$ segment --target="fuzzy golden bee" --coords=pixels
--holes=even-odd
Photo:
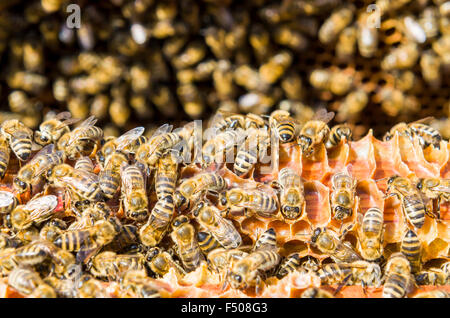
[[[325,228],[316,228],[313,233],[311,237],[311,243],[317,247],[321,252],[330,256],[336,262],[345,262],[350,263],[356,261],[361,260],[361,258],[351,245],[347,242],[341,241],[339,237],[332,230]]]
[[[71,131],[70,130],[69,126],[78,122],[80,120],[76,118],[71,118],[70,112],[62,112],[49,119],[45,121],[39,126],[39,130],[36,131],[34,137],[34,141],[40,145],[45,146],[51,143],[57,143],[61,136]]]
[[[320,144],[324,142],[328,139],[330,133],[330,129],[327,124],[334,116],[333,112],[330,113],[323,109],[321,109],[314,115],[313,119],[302,126],[300,133],[298,137],[298,142],[303,152],[307,156],[311,156],[314,152],[315,148]]]
[[[368,209],[364,215],[358,214],[358,220],[359,228],[358,226],[359,245],[358,245],[361,256],[366,260],[371,261],[375,261],[381,258],[383,254],[383,250],[384,230],[383,221],[384,219],[382,211],[377,207],[373,207]]]
[[[338,172],[331,178],[332,190],[330,200],[333,218],[339,221],[342,221],[352,215],[356,202],[356,180],[347,172]]]
[[[31,156],[33,131],[27,127],[21,122],[18,120],[7,120],[2,123],[0,127],[0,133],[8,142],[13,152],[17,157],[20,161],[25,161]]]
[[[144,221],[148,216],[148,200],[146,190],[146,185],[144,177],[140,169],[135,165],[125,167],[121,172],[122,182],[121,188],[122,190],[122,200],[124,207],[125,215],[129,218],[138,221]]]

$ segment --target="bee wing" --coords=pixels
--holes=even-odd
[[[324,122],[327,123],[329,122],[334,118],[335,114],[334,112],[326,112],[328,111],[324,108],[320,108],[313,117],[313,120],[319,120]]]
[[[38,164],[40,165],[36,165],[35,175],[38,176],[42,175],[46,170],[50,168],[51,167],[47,164]],[[64,151],[56,151],[55,154],[56,155],[60,158],[62,159],[64,156]]]
[[[102,246],[96,246],[92,248],[85,248],[78,251],[76,255],[76,262],[79,264],[83,263],[85,264],[87,263],[100,251],[101,247]]]
[[[71,176],[65,176],[60,178],[61,181],[65,184],[82,191],[86,191],[91,190],[88,188],[91,183],[98,183],[98,176],[92,173],[85,171],[78,170],[75,175]]]
[[[449,185],[439,185],[432,188],[435,191],[443,192],[446,193],[450,193],[450,189]]]
[[[56,196],[52,195],[46,195],[30,201],[26,204],[25,209],[29,211],[30,211],[30,213],[29,217],[30,221],[33,221],[41,217],[45,214],[50,213],[52,213],[56,207],[58,203],[58,200]]]
[[[58,125],[54,128],[57,130],[63,128],[63,127],[71,125],[76,123],[80,121],[80,119],[76,118],[70,118],[68,119],[63,121]]]
[[[14,202],[14,195],[12,192],[4,191],[0,191],[0,208],[12,205]]]
[[[428,116],[428,117],[423,118],[416,121],[409,123],[412,124],[428,124],[432,122],[432,121],[436,119],[432,116]]]
[[[144,127],[137,127],[135,128],[130,130],[125,133],[116,139],[115,142],[117,146],[116,147],[117,150],[121,150],[123,149],[142,135],[145,129]]]
[[[80,127],[89,127],[94,126],[97,121],[98,120],[94,117],[96,116],[91,116],[89,117],[80,124]]]
[[[155,131],[150,139],[152,139],[157,136],[162,135],[171,131],[173,127],[173,126],[166,123],[155,130]]]
[[[62,112],[55,115],[54,117],[55,119],[63,121],[64,120],[68,119],[72,117],[70,112],[68,111],[64,112]]]

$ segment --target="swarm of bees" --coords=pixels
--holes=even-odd
[[[448,219],[449,198],[448,144],[435,129],[421,121],[398,124],[386,133],[384,141],[377,140],[370,134],[355,142],[349,125],[328,126],[335,113],[321,109],[308,121],[302,123],[286,111],[276,110],[269,115],[243,114],[218,111],[203,128],[192,121],[177,129],[165,123],[146,138],[144,127],[136,127],[117,137],[106,136],[93,116],[79,122],[66,113],[56,114],[33,131],[18,120],[4,121],[0,127],[0,137],[4,141],[1,153],[4,185],[0,191],[0,212],[3,219],[0,236],[0,271],[8,291],[26,297],[169,297],[176,292],[177,286],[167,287],[167,280],[187,287],[197,278],[196,287],[217,285],[205,295],[268,296],[272,286],[287,284],[292,276],[310,277],[311,283],[302,289],[300,297],[340,297],[348,285],[359,285],[364,294],[378,292],[381,297],[449,297],[450,241]],[[421,293],[423,284],[433,289]]]
[[[315,109],[326,106],[336,113],[333,124],[346,123],[352,125],[355,138],[361,138],[371,127],[378,138],[389,128],[402,121],[409,122],[431,115],[437,117],[433,124],[446,138],[450,138],[449,111],[449,4],[443,0],[376,1],[310,0],[183,1],[125,0],[88,1],[82,0],[6,0],[0,5],[0,50],[2,71],[0,78],[2,108],[0,120],[17,119],[34,130],[45,118],[41,116],[51,110],[70,111],[73,117],[82,120],[95,115],[106,135],[117,136],[137,126],[145,126],[147,132],[166,122],[176,122],[207,117],[218,109],[240,113],[254,113],[260,115],[277,109],[303,121],[311,119]],[[69,8],[69,3],[79,5],[79,12]],[[43,133],[42,142],[46,144],[48,136]],[[77,13],[80,24],[74,27]]]

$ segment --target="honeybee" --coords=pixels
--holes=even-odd
[[[409,179],[398,176],[395,175],[389,178],[387,183],[388,185],[386,192],[387,193],[386,197],[396,196],[401,202],[402,210],[407,219],[415,228],[420,229],[424,225],[425,219],[425,214],[428,213],[427,209],[424,203],[420,193],[417,189]]]
[[[40,145],[45,146],[52,143],[56,144],[63,134],[70,132],[69,126],[80,121],[76,118],[71,118],[71,112],[62,112],[45,121],[39,126],[39,130],[35,132],[34,139],[35,142]]]
[[[117,234],[112,242],[106,245],[104,249],[122,253],[129,253],[133,251],[138,251],[139,253],[142,249],[139,241],[139,236],[138,238],[139,232],[138,228],[134,225],[130,224],[120,224],[120,222],[116,222],[116,228]]]
[[[351,263],[355,261],[361,260],[361,257],[358,255],[349,242],[342,242],[337,236],[334,232],[326,228],[316,228],[313,233],[311,239],[311,243],[319,249],[323,253],[330,256],[336,263]]]
[[[83,199],[91,201],[100,201],[103,195],[99,186],[99,180],[97,175],[81,170],[74,170],[69,164],[61,164],[52,168],[47,171],[47,180],[52,184],[58,187],[68,188],[68,189],[75,198],[79,200]]]
[[[197,240],[200,248],[203,254],[206,256],[212,251],[218,248],[222,248],[220,244],[214,236],[209,232],[199,231],[197,234]]]
[[[10,213],[17,205],[19,203],[17,198],[16,198],[12,192],[6,191],[0,191],[0,214],[5,215]]]
[[[280,203],[281,207],[280,211],[285,218],[290,220],[294,220],[298,218],[302,215],[305,203],[303,183],[300,176],[292,168],[286,167],[281,169],[279,173],[278,180],[273,183],[274,186],[280,188]]]
[[[49,219],[54,215],[54,211],[58,204],[58,198],[53,195],[48,195],[35,198],[33,198],[24,205],[18,205],[11,213],[11,223],[13,227],[17,230],[21,230],[26,229],[33,224],[39,224]]]
[[[177,69],[181,69],[186,68],[195,64],[201,61],[204,57],[206,53],[206,49],[202,42],[195,41],[188,44],[188,45],[182,53],[172,58],[171,62],[173,66]]]
[[[77,170],[81,170],[91,173],[95,172],[94,171],[94,165],[89,157],[85,156],[86,157],[82,157],[75,162],[74,169]]]
[[[114,252],[109,251],[105,251],[98,254],[92,259],[92,263],[90,267],[90,271],[93,276],[100,278],[107,278],[117,280],[128,271],[133,270],[143,270],[145,265],[145,259],[144,255],[140,254],[117,254]]]
[[[441,60],[439,56],[435,54],[431,51],[427,51],[422,53],[420,60],[421,72],[423,77],[430,85],[435,86],[440,86],[441,75],[440,71],[441,65]]]
[[[431,268],[427,270],[418,272],[415,275],[415,279],[418,285],[431,285],[435,286],[444,285],[448,285],[449,283],[449,275],[442,268]]]
[[[300,271],[304,273],[315,273],[319,270],[320,266],[320,264],[319,260],[314,257],[309,256],[301,262],[299,270]]]
[[[307,289],[302,293],[301,298],[335,298],[332,294],[327,291],[324,290],[316,287],[312,287]]]
[[[355,50],[355,46],[357,39],[357,28],[352,26],[348,27],[347,27],[340,33],[338,41],[336,45],[336,53],[339,58],[344,60],[348,59],[354,55]]]
[[[45,283],[52,287],[56,293],[58,297],[69,298],[73,298],[76,296],[75,287],[74,281],[70,279],[60,279],[56,277],[52,276],[47,276],[49,277],[44,278],[44,283]]]
[[[233,249],[239,247],[242,243],[242,239],[239,233],[236,229],[231,221],[227,220],[222,217],[219,209],[214,206],[203,201],[198,203],[192,212],[196,219],[199,224],[205,229],[211,233],[214,237],[220,244],[222,246],[227,249]]]
[[[385,283],[383,287],[382,296],[384,298],[402,298],[406,296],[412,288],[414,283],[414,279],[411,275],[411,268],[408,260],[403,254],[399,253],[393,253],[390,257],[386,265],[385,270]]]
[[[2,178],[5,176],[8,166],[10,158],[10,150],[9,145],[7,140],[4,136],[0,135],[0,178]]]
[[[20,169],[13,181],[14,189],[20,193],[24,192],[39,181],[42,175],[47,171],[55,166],[63,163],[64,159],[64,151],[54,151],[54,146],[55,145],[51,144],[46,146],[42,149],[28,162],[23,166]]]
[[[17,90],[16,91],[12,91],[8,96],[9,107],[13,113],[24,113],[29,112],[34,109],[34,105],[32,101],[24,92]]]
[[[346,141],[351,141],[352,139],[353,133],[351,127],[346,124],[340,124],[332,127],[328,140],[327,140],[325,146],[326,144],[327,149],[337,146],[340,142],[344,137]]]
[[[248,133],[245,141],[239,146],[234,165],[234,171],[236,175],[242,177],[250,172],[254,166],[258,161],[258,157],[261,161],[263,159],[270,144],[270,136],[267,129],[252,129],[254,128],[248,130]]]
[[[132,270],[125,273],[123,278],[121,281],[121,289],[125,290],[127,293],[132,292],[131,297],[146,298],[160,298],[160,286],[157,284],[155,284],[153,279],[147,276],[146,270]]]
[[[49,285],[45,284],[41,278],[38,273],[32,270],[23,268],[16,268],[9,274],[8,279],[8,284],[12,287],[18,291],[23,294],[31,297],[48,298],[56,298],[56,294],[54,290]]]
[[[218,248],[213,250],[207,255],[208,263],[213,270],[222,275],[225,275],[228,269],[233,267],[235,263],[243,258],[249,254],[241,249],[235,249],[227,250],[223,248]]]
[[[234,147],[240,145],[245,139],[245,131],[241,128],[237,128],[233,130],[227,130],[220,132],[216,135],[210,139],[205,142],[202,148],[202,157],[204,166],[208,166],[214,162],[219,164],[223,162],[224,154],[227,159],[230,155],[232,149],[233,151],[232,155],[234,156]]]
[[[336,39],[339,34],[353,19],[354,6],[345,6],[337,9],[333,11],[329,18],[327,18],[320,28],[318,34],[319,39],[323,44],[327,44],[331,42]]]
[[[386,71],[397,69],[406,69],[414,66],[419,56],[418,52],[417,44],[413,42],[408,42],[405,44],[403,44],[398,47],[393,49],[387,54],[386,54],[381,62],[381,68]]]
[[[72,252],[78,252],[77,257],[77,261],[83,261],[90,256],[90,254],[111,242],[117,236],[117,230],[113,223],[106,220],[101,220],[96,222],[93,226],[78,230],[69,230],[65,231],[55,239],[53,243],[58,247],[65,251]]]
[[[157,171],[155,177],[155,187],[157,198],[160,199],[167,195],[174,195],[177,181],[178,177],[178,164],[172,155],[169,154],[159,159]]]
[[[177,247],[177,253],[181,260],[186,270],[189,271],[195,270],[198,266],[203,258],[197,240],[194,227],[189,223],[189,219],[184,215],[179,215],[172,223],[172,229],[171,237]]]
[[[357,37],[357,42],[359,51],[362,56],[367,58],[372,57],[375,53],[377,49],[378,45],[378,32],[377,28],[371,27],[368,22],[369,14],[361,14],[358,20]]]
[[[157,275],[161,277],[168,273],[170,268],[173,268],[178,276],[183,276],[187,273],[184,270],[177,262],[173,260],[172,256],[167,252],[162,250],[158,247],[154,247],[149,249],[145,257],[147,263],[150,269]]]
[[[109,298],[109,297],[101,281],[93,278],[91,275],[84,274],[77,280],[76,285],[77,296],[80,298]]]
[[[190,205],[190,203],[195,201],[199,198],[204,194],[209,191],[218,193],[226,189],[227,185],[225,179],[221,176],[215,173],[210,173],[201,173],[194,176],[183,181],[178,187],[175,193],[175,198],[176,206],[178,207],[186,205]]]
[[[359,251],[362,257],[366,260],[371,261],[375,261],[381,258],[383,254],[384,226],[383,228],[383,214],[380,209],[376,207],[371,207],[373,208],[368,209],[364,215],[358,214],[359,220],[358,234],[359,238]]]
[[[432,38],[439,34],[439,13],[437,8],[432,6],[429,6],[423,10],[420,16],[419,22],[421,25],[425,33],[427,38]]]
[[[296,271],[300,266],[301,265],[300,261],[301,261],[300,257],[298,253],[293,253],[285,258],[280,265],[277,271],[276,278],[281,279],[291,273]]]
[[[360,283],[364,286],[379,286],[381,283],[381,270],[378,264],[362,261],[357,261],[350,263],[333,263],[324,265],[321,269],[318,270],[318,275],[321,280],[322,284],[331,284],[338,283],[345,284],[348,280],[352,283]]]
[[[275,230],[272,228],[270,228],[264,232],[259,236],[254,245],[253,251],[255,251],[265,249],[277,249],[277,239]]]
[[[113,137],[108,140],[96,154],[96,158],[98,163],[104,168],[107,161],[108,163],[109,158],[117,151],[121,151],[125,153],[134,153],[140,145],[146,142],[146,138],[142,135],[145,129],[144,127],[137,127],[128,131],[119,137]]]
[[[109,156],[108,160],[105,164],[105,167],[100,172],[98,176],[99,178],[99,185],[102,192],[105,198],[109,199],[113,198],[119,188],[121,181],[121,174],[122,168],[128,164],[128,158],[127,154],[119,150],[117,150]]]
[[[304,154],[308,157],[312,155],[316,146],[322,143],[328,139],[330,133],[330,129],[327,124],[334,116],[334,112],[329,113],[324,109],[320,109],[314,116],[312,120],[308,121],[301,129],[298,139],[298,142]]]
[[[95,143],[103,137],[103,131],[101,128],[94,126],[97,121],[93,115],[84,121],[77,127],[70,132],[67,132],[60,137],[57,143],[57,149],[64,151],[68,158],[72,160],[80,156],[88,143]]]
[[[53,218],[46,222],[39,232],[39,236],[41,240],[49,242],[53,242],[56,238],[56,237],[60,235],[66,230],[67,230],[67,224],[62,220],[57,218]]]
[[[218,111],[214,116],[211,121],[211,128],[217,132],[223,131],[231,129],[233,130],[239,128],[245,128],[245,116],[240,114],[228,113],[229,112]]]
[[[279,263],[281,259],[280,255],[274,250],[258,250],[246,256],[234,263],[228,276],[229,281],[232,287],[236,289],[245,289],[252,286],[256,286],[256,291],[258,294],[263,282],[260,275],[261,273],[275,268]]]
[[[450,298],[450,294],[447,291],[443,290],[436,289],[431,291],[419,293],[412,298]]]
[[[145,180],[140,169],[134,165],[130,166],[122,167],[121,178],[122,176],[122,200],[124,207],[125,213],[128,218],[138,221],[143,221],[147,218],[148,214],[148,197],[147,199]]]
[[[278,201],[276,197],[262,190],[255,188],[256,189],[233,188],[220,195],[220,202],[222,206],[226,207],[226,212],[229,213],[230,211],[244,209],[244,214],[249,215],[248,210],[255,212],[259,215],[263,217],[269,217],[278,211]]]
[[[404,235],[401,242],[400,252],[407,258],[410,263],[411,267],[411,273],[415,273],[419,271],[421,267],[421,243],[416,233],[411,230],[407,230]]]
[[[80,230],[89,227],[93,226],[96,221],[108,219],[112,213],[111,209],[109,207],[106,203],[102,202],[96,202],[94,203],[90,203],[83,211],[81,215],[78,219],[71,223],[67,230]]]
[[[276,82],[285,72],[291,64],[293,59],[292,54],[288,51],[281,51],[272,57],[268,59],[266,63],[262,64],[259,68],[259,74],[262,80],[267,83],[272,84]]]
[[[356,202],[356,185],[357,181],[347,172],[339,172],[334,174],[331,180],[332,190],[330,200],[333,218],[334,219],[341,221],[351,216]]]
[[[357,89],[347,94],[340,106],[336,118],[338,121],[342,121],[353,120],[359,116],[361,112],[367,105],[369,99],[367,93],[361,89]]]
[[[278,137],[282,143],[287,143],[292,141],[296,138],[298,134],[300,129],[300,125],[298,121],[291,117],[290,116],[289,112],[282,110],[275,110],[270,116],[269,122],[271,127],[276,133]]]
[[[293,28],[289,25],[281,25],[276,27],[273,34],[274,38],[274,41],[278,44],[289,47],[295,52],[299,52],[303,50],[308,47],[309,42],[306,36],[300,31]]]
[[[18,120],[12,119],[3,122],[0,127],[0,133],[8,142],[12,150],[17,157],[21,161],[26,161],[31,155],[33,131],[27,127],[22,123]]]
[[[23,267],[37,265],[42,263],[50,257],[54,253],[56,249],[51,243],[43,241],[34,241],[24,246],[17,248],[13,252],[9,254],[4,254],[0,256],[3,258],[8,257],[12,259],[17,266],[23,266]]]
[[[440,212],[440,203],[450,201],[450,179],[428,178],[421,178],[416,186],[418,190],[420,190],[427,198],[432,199],[437,201],[437,206],[436,210]]]
[[[413,16],[409,15],[403,17],[402,21],[403,23],[404,32],[406,36],[415,42],[420,43],[424,43],[427,39],[426,34],[420,23],[416,20],[415,20]]]
[[[309,78],[311,85],[316,88],[322,90],[329,91],[336,95],[343,95],[348,92],[351,88],[353,83],[353,78],[348,74],[342,71],[334,71],[319,69],[315,69],[317,70],[312,71]]]
[[[174,200],[172,195],[166,195],[157,201],[154,207],[151,212],[150,216],[146,224],[143,225],[140,229],[139,235],[142,242],[145,246],[151,247],[156,246],[160,242],[167,231],[174,213],[175,208],[174,204]]]

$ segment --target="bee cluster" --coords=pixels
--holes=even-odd
[[[44,297],[205,297],[209,296],[332,297],[344,291],[348,285],[361,285],[365,293],[376,293],[383,297],[449,297],[449,225],[449,146],[437,131],[422,121],[398,124],[386,133],[384,142],[376,139],[370,133],[359,141],[352,141],[352,131],[347,125],[327,126],[334,114],[322,109],[303,125],[285,111],[276,110],[268,116],[251,113],[247,115],[219,112],[209,122],[209,135],[200,136],[194,121],[176,129],[166,123],[145,138],[144,127],[136,127],[117,137],[106,137],[93,116],[79,123],[66,112],[60,113],[40,124],[35,132],[13,118],[0,125],[0,165],[3,185],[0,190],[0,212],[2,216],[0,239],[0,269],[7,296]],[[294,281],[306,282],[300,287]],[[423,284],[432,289],[421,290]]]
[[[376,1],[302,0],[192,1],[116,0],[102,1],[34,0],[30,1],[4,0],[0,6],[0,48],[2,71],[0,75],[1,98],[10,109],[0,113],[0,119],[19,119],[31,128],[36,128],[41,120],[41,115],[50,109],[69,110],[74,117],[84,119],[93,115],[103,122],[106,134],[115,136],[147,121],[158,122],[202,118],[218,109],[236,112],[262,114],[275,109],[287,110],[300,121],[309,121],[317,108],[325,106],[336,113],[335,123],[347,122],[353,125],[355,136],[361,137],[372,127],[376,136],[400,121],[411,121],[431,115],[438,118],[434,124],[446,137],[450,137],[449,112],[449,2],[442,0],[380,0]],[[74,11],[66,9],[69,4],[79,5],[80,28],[72,28]]]

